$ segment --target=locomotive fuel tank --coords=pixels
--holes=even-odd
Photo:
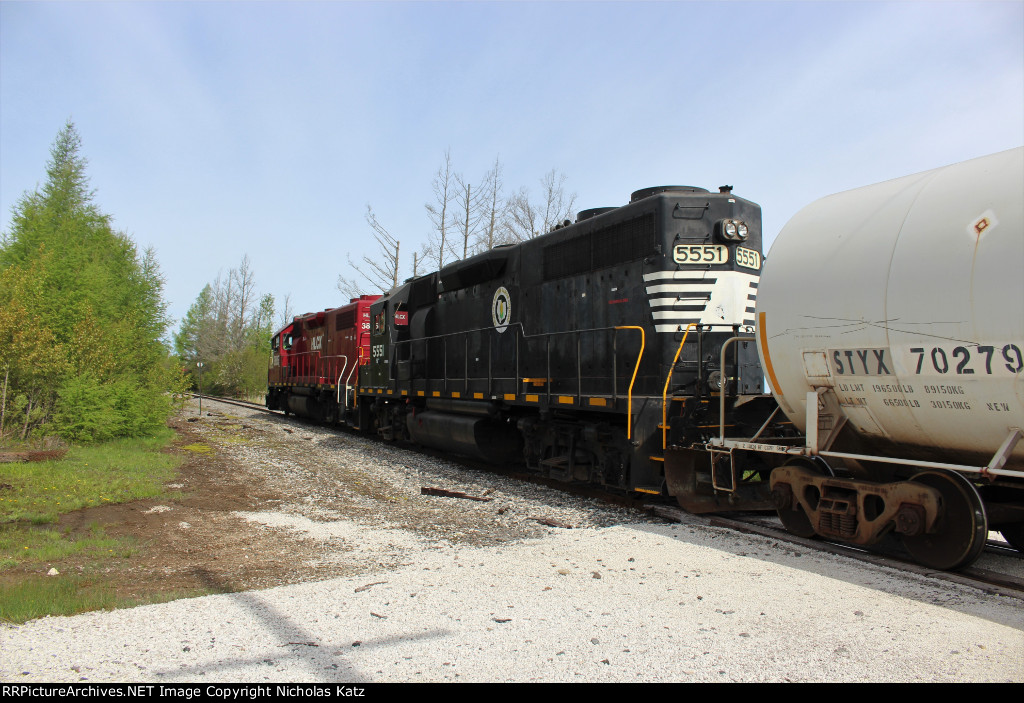
[[[783,229],[769,252],[757,295],[758,348],[766,376],[782,409],[801,432],[839,428],[805,428],[807,404],[816,397],[838,409],[834,419],[851,430],[858,442],[893,456],[985,466],[1001,450],[1008,468],[1024,468],[1024,443],[1014,431],[1024,427],[1024,147],[826,197],[801,210]]]

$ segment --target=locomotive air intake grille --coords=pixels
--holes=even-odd
[[[561,242],[549,245],[544,248],[543,270],[544,280],[548,281],[610,267],[641,258],[654,252],[657,244],[654,213],[649,213],[636,218],[616,224],[593,233],[586,233]]]

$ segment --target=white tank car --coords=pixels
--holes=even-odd
[[[1024,148],[1019,148],[827,197],[806,207],[790,220],[771,247],[761,275],[757,299],[758,345],[763,367],[781,407],[797,428],[806,433],[808,392],[831,398],[838,422],[852,428],[864,445],[896,456],[947,463],[996,466],[992,459],[1002,452],[1006,470],[1024,471],[1024,442],[1014,428],[1024,428]]]

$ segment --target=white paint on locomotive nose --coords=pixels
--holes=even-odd
[[[669,322],[673,324],[656,324],[656,331],[672,333],[689,323],[754,325],[752,310],[756,296],[759,275],[738,271],[691,270],[659,271],[643,275],[654,321]],[[688,305],[691,309],[683,310],[675,308],[679,305]]]

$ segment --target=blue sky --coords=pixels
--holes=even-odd
[[[376,254],[364,215],[368,203],[409,254],[427,238],[431,180],[449,148],[454,168],[475,183],[500,156],[507,193],[526,186],[537,192],[542,175],[558,167],[581,209],[626,203],[632,190],[659,184],[734,185],[736,194],[761,204],[769,242],[797,210],[824,195],[1024,144],[1024,2],[427,2],[0,3],[0,227],[9,230],[11,206],[44,179],[49,146],[68,117],[79,128],[97,202],[141,247],[154,246],[164,274],[170,315],[179,320],[205,284],[250,256],[261,292],[290,296],[295,314],[346,303],[335,287],[338,273],[348,274],[346,257]]]

